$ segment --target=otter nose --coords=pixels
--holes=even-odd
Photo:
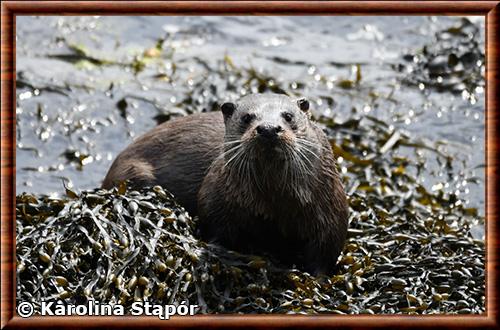
[[[276,138],[278,137],[278,133],[282,131],[283,130],[281,126],[275,126],[267,124],[263,124],[256,127],[256,130],[259,136],[270,139]]]

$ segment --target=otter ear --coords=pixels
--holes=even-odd
[[[309,109],[309,101],[305,98],[301,98],[297,100],[297,104],[300,109],[304,112],[307,112]]]
[[[231,116],[234,112],[236,108],[236,106],[234,103],[230,102],[226,102],[222,104],[220,108],[225,118],[227,118]]]

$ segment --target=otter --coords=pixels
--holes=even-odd
[[[241,98],[238,102],[224,102],[220,107],[221,112],[195,114],[168,121],[142,136],[122,152],[113,163],[103,183],[103,188],[109,188],[123,180],[129,180],[134,187],[161,185],[170,191],[191,215],[198,215],[198,225],[201,238],[243,253],[268,254],[284,265],[297,267],[315,274],[330,273],[333,269],[346,240],[348,221],[348,204],[336,163],[328,140],[322,129],[312,121],[308,101],[303,98],[296,99],[280,94],[253,94]]]

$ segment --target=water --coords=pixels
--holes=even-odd
[[[458,49],[465,47],[452,32],[449,40],[436,41],[436,33],[462,25],[461,17],[139,17],[38,17],[18,16],[16,37],[17,105],[16,193],[27,192],[58,195],[64,193],[63,182],[77,190],[94,188],[99,186],[115,156],[136,137],[150,129],[167,116],[212,109],[215,101],[238,98],[246,90],[227,88],[231,83],[214,74],[221,70],[221,65],[247,69],[253,68],[281,85],[288,86],[287,91],[307,96],[313,103],[313,115],[334,117],[336,121],[345,121],[353,116],[366,115],[375,117],[430,145],[439,144],[439,150],[454,157],[455,172],[450,178],[429,153],[427,172],[418,178],[428,188],[443,186],[446,191],[455,191],[471,207],[477,207],[484,215],[485,113],[484,88],[481,83],[458,91],[450,89],[439,90],[422,83],[408,83],[408,77],[425,78],[415,74],[418,64],[408,60],[404,55],[422,53],[426,49],[448,43]],[[478,44],[478,52],[484,54],[484,17],[470,17],[471,21],[480,32],[463,37]],[[358,63],[361,76],[358,87],[352,88],[342,83],[348,79],[355,82]],[[484,71],[484,63],[474,63]]]

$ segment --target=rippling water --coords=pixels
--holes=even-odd
[[[17,96],[17,130],[16,181],[17,193],[25,192],[60,194],[64,191],[62,181],[77,189],[87,189],[99,186],[114,157],[136,137],[171,115],[211,109],[214,103],[213,94],[228,98],[236,98],[242,91],[225,89],[226,82],[212,80],[209,73],[217,69],[223,60],[226,65],[254,69],[308,96],[314,103],[314,114],[333,117],[338,121],[348,120],[355,113],[375,117],[423,141],[440,145],[439,150],[453,156],[457,171],[449,178],[437,162],[430,158],[427,175],[418,177],[427,187],[455,192],[484,215],[484,120],[485,116],[484,83],[463,86],[453,81],[451,88],[433,88],[420,80],[418,68],[439,71],[441,58],[436,57],[424,66],[419,66],[419,56],[425,56],[432,47],[444,45],[446,64],[454,60],[452,53],[446,54],[447,45],[460,51],[472,40],[477,46],[477,51],[484,55],[484,19],[480,17],[467,18],[479,32],[461,35],[455,31],[464,21],[459,17],[125,17],[21,17],[17,18],[16,46]],[[484,63],[472,55],[473,64],[484,73]],[[360,79],[358,88],[353,88],[342,81]],[[436,33],[449,29],[448,37],[436,40]],[[203,84],[207,89],[196,89]],[[466,66],[462,71],[473,70]]]

